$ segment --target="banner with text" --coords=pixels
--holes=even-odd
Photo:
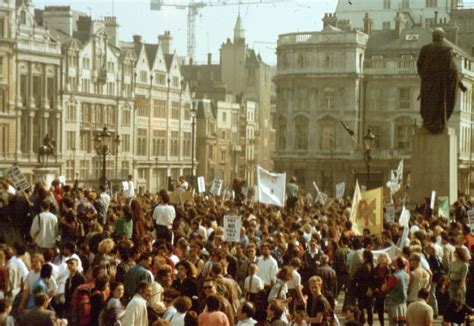
[[[353,224],[353,231],[360,236],[365,228],[369,229],[371,234],[379,234],[382,232],[383,224],[383,188],[379,188],[371,190],[365,192],[360,195],[360,200],[357,200],[355,193],[351,214],[351,220]]]
[[[284,207],[285,203],[286,193],[286,173],[278,174],[280,173],[273,173],[266,170],[259,166],[257,166],[257,183],[258,187],[257,189],[259,202],[261,203]]]
[[[6,171],[9,178],[15,187],[17,191],[23,191],[29,188],[30,186],[29,182],[27,180],[21,171],[18,166],[14,165]]]
[[[210,193],[216,196],[220,196],[221,194],[223,184],[223,180],[217,179],[217,178],[213,180],[210,190]]]
[[[198,178],[197,176],[198,189],[198,193],[204,193],[205,191],[205,180],[203,176],[199,176]]]

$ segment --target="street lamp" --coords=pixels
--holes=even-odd
[[[376,142],[376,138],[374,134],[372,132],[370,128],[367,130],[367,134],[363,137],[364,153],[364,160],[366,165],[367,171],[367,184],[366,186],[368,190],[369,188],[370,174],[370,164],[371,158],[372,160],[371,153],[372,149],[374,149]]]
[[[103,130],[95,134],[94,141],[94,147],[96,151],[97,155],[101,156],[102,162],[102,171],[100,179],[100,184],[105,186],[107,181],[106,172],[106,158],[108,154],[111,154],[111,150],[108,143],[111,136],[111,134],[108,130],[107,126],[104,126]],[[116,146],[116,154],[118,154],[118,147],[121,141],[118,135],[113,140]]]
[[[196,121],[197,111],[195,107],[193,107],[190,111],[192,122],[192,132],[191,157],[191,185],[194,190],[194,170],[195,150],[195,125]]]
[[[116,146],[115,147],[115,177],[117,180],[118,182],[118,150],[121,142],[120,135],[116,135],[115,139],[114,137],[114,142]]]

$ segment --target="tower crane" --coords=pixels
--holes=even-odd
[[[290,0],[220,0],[214,1],[210,0],[206,1],[197,1],[193,0],[185,1],[163,0],[151,0],[150,5],[150,9],[160,11],[164,7],[173,7],[182,10],[187,10],[187,56],[192,59],[194,56],[196,45],[196,17],[201,9],[208,7],[235,6],[246,5],[254,5],[271,4],[283,2],[287,2]]]

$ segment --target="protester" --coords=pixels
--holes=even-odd
[[[151,295],[151,287],[149,283],[145,281],[141,281],[137,286],[136,293],[132,299],[128,304],[123,318],[123,325],[148,325],[147,302]]]
[[[432,325],[433,321],[433,310],[427,303],[429,299],[429,291],[425,289],[420,289],[418,295],[418,300],[414,302],[409,305],[406,313],[407,323],[408,326],[427,325],[427,326]]]

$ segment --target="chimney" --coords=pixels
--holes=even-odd
[[[350,31],[354,28],[352,28],[352,24],[350,20],[348,19],[346,20],[339,20],[337,23],[337,27],[342,30],[346,31]]]
[[[43,17],[43,23],[46,28],[51,29],[57,29],[70,36],[72,36],[74,32],[74,20],[73,13],[70,6],[46,6],[44,10]]]
[[[329,13],[325,13],[325,15],[323,19],[322,18],[323,24],[323,29],[330,25],[334,27],[337,27],[337,21],[338,23],[337,17],[335,13],[333,14]]]
[[[450,25],[446,26],[443,26],[443,28],[445,32],[445,38],[454,44],[458,45],[457,44],[459,27],[455,25]]]
[[[172,41],[172,37],[170,31],[165,31],[163,35],[160,35],[158,36],[159,42],[160,45],[164,54],[172,54],[173,52]]]
[[[189,65],[191,65],[192,67],[193,63],[193,58],[189,58]]]
[[[133,35],[133,42],[134,44],[138,44],[142,43],[142,36],[140,35]]]
[[[438,11],[434,11],[434,25],[438,24]]]
[[[404,29],[405,29],[406,21],[405,17],[401,12],[397,12],[397,14],[395,18],[395,31],[397,35],[397,37],[400,37]]]
[[[105,31],[108,37],[109,41],[109,43],[117,47],[118,47],[119,43],[119,37],[118,32],[119,26],[118,24],[115,16],[111,16],[113,17],[104,17],[104,19]]]
[[[212,53],[208,53],[208,65],[211,65],[212,63]]]
[[[363,31],[368,35],[371,35],[373,26],[373,22],[374,20],[372,16],[368,13],[365,13],[365,15],[363,19],[364,27]]]

